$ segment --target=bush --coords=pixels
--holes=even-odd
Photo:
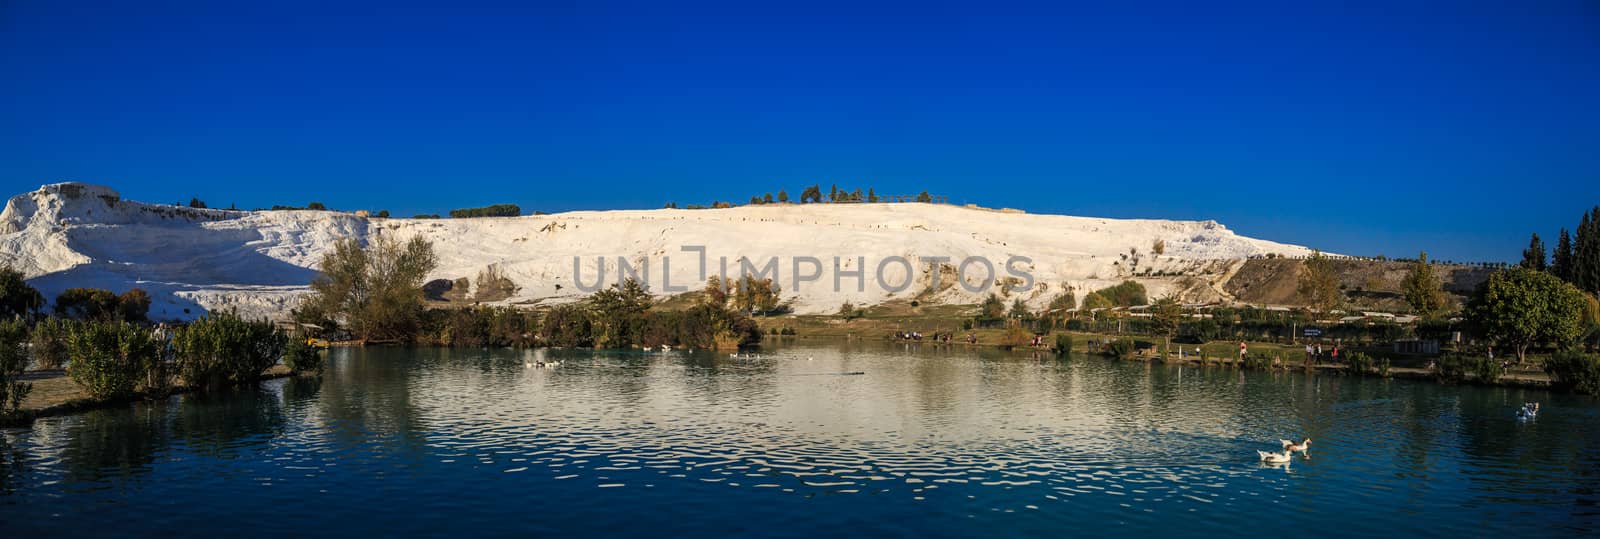
[[[27,358],[24,346],[27,341],[26,326],[21,320],[0,321],[0,417],[10,416],[18,410],[22,401],[31,392],[31,384],[19,381],[27,365]]]
[[[1479,357],[1468,361],[1474,378],[1477,382],[1485,384],[1491,384],[1499,380],[1504,375],[1504,368],[1501,362],[1487,357]]]
[[[323,363],[323,358],[319,351],[308,343],[308,339],[305,335],[296,333],[289,338],[283,353],[283,363],[295,373],[316,372],[321,370]]]
[[[1013,325],[1005,330],[1002,336],[1000,345],[1004,348],[1010,349],[1014,348],[1027,346],[1030,342],[1033,335],[1028,331],[1017,325]]]
[[[576,304],[564,304],[552,308],[546,316],[542,330],[543,341],[553,346],[564,347],[588,347],[594,344],[593,324],[586,309]]]
[[[964,331],[969,331],[973,329],[974,320],[968,319],[963,319],[961,323],[961,329]]]
[[[1448,354],[1439,356],[1435,363],[1434,370],[1435,377],[1439,382],[1450,383],[1457,383],[1465,380],[1469,361],[1458,354]]]
[[[1245,369],[1252,370],[1269,370],[1272,366],[1272,362],[1270,358],[1263,354],[1249,354],[1244,357],[1241,367]]]
[[[120,313],[118,296],[109,290],[86,288],[70,288],[61,293],[57,298],[55,306],[55,312],[58,316],[80,320],[89,320],[106,321],[116,319]]]
[[[1072,339],[1070,335],[1065,333],[1059,333],[1055,335],[1055,342],[1052,349],[1056,354],[1064,356],[1068,355],[1072,352],[1073,344]]]
[[[159,358],[159,344],[148,331],[122,322],[81,323],[72,329],[68,342],[70,362],[68,373],[72,380],[97,399],[127,398],[135,395],[146,368]]]
[[[246,321],[230,313],[220,313],[202,318],[175,333],[173,343],[178,373],[188,385],[201,388],[220,387],[230,381],[245,382],[258,379],[262,372],[276,364],[284,354],[287,338],[268,321]]]
[[[1134,345],[1131,341],[1119,339],[1111,342],[1105,346],[1105,355],[1119,359],[1131,359],[1134,355],[1135,349]]]
[[[1347,373],[1358,376],[1364,376],[1374,372],[1374,360],[1366,354],[1361,352],[1352,352],[1347,356],[1348,366]]]
[[[0,265],[0,319],[7,319],[19,316],[27,316],[37,311],[44,303],[44,298],[38,291],[27,284],[22,273],[15,270],[8,265]]]
[[[47,318],[35,325],[31,338],[31,350],[36,369],[60,369],[65,365],[68,357],[68,341],[71,327],[68,321],[57,318]]]
[[[1551,376],[1555,386],[1591,395],[1600,395],[1600,356],[1583,353],[1577,350],[1569,350],[1556,353],[1545,361],[1543,370]]]

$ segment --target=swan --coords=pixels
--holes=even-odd
[[[1290,440],[1280,440],[1282,447],[1285,451],[1306,453],[1312,440],[1309,438],[1305,438],[1302,442],[1296,443]]]
[[[1524,403],[1523,408],[1517,411],[1516,415],[1518,419],[1525,420],[1534,419],[1539,411],[1539,404],[1535,402]]]
[[[1271,463],[1289,463],[1292,459],[1292,451],[1286,450],[1281,453],[1276,453],[1258,450],[1258,454],[1262,462]]]

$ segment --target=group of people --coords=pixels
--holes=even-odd
[[[1308,359],[1316,361],[1320,361],[1323,357],[1323,349],[1321,343],[1307,343],[1305,347],[1305,354]],[[1331,363],[1338,364],[1339,359],[1339,345],[1334,345],[1331,350]]]
[[[897,339],[907,341],[920,341],[924,339],[924,335],[919,332],[911,331],[896,331],[894,337]],[[949,332],[940,332],[934,334],[931,339],[935,342],[942,343],[950,343],[953,339],[953,334]],[[968,338],[969,343],[976,342],[976,336],[969,333]]]

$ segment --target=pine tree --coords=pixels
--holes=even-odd
[[[1552,254],[1552,262],[1550,268],[1551,273],[1564,281],[1571,282],[1573,255],[1573,247],[1570,235],[1567,229],[1563,228],[1559,233],[1557,246]]]
[[[879,202],[879,197],[872,188],[869,188],[867,198],[868,202],[875,203]]]
[[[786,190],[780,190],[777,195],[777,201],[783,203],[789,202],[789,198]]]
[[[774,202],[774,198],[773,194],[769,192],[764,195],[763,199],[763,203],[770,204]]]
[[[1407,275],[1402,282],[1402,290],[1407,302],[1419,316],[1430,318],[1442,312],[1447,306],[1447,297],[1442,288],[1442,283],[1434,273],[1428,261],[1426,252],[1422,252],[1416,261],[1411,264]]]
[[[1542,241],[1538,234],[1534,233],[1531,238],[1529,246],[1523,253],[1523,259],[1520,265],[1525,268],[1540,271],[1546,270],[1546,250]]]
[[[1577,234],[1571,282],[1581,290],[1591,293],[1600,292],[1600,206],[1596,206],[1591,212],[1584,215]]]
[[[829,202],[838,202],[839,193],[836,184],[830,185]]]

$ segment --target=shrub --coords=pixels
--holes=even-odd
[[[1128,340],[1115,340],[1106,345],[1105,350],[1105,355],[1119,359],[1131,359],[1134,355],[1135,348],[1133,343]]]
[[[1065,356],[1071,353],[1073,345],[1072,339],[1070,335],[1065,333],[1059,333],[1055,335],[1055,342],[1052,350],[1059,355]]]
[[[1364,376],[1374,372],[1374,360],[1366,354],[1361,352],[1353,352],[1348,355],[1348,373],[1357,376]]]
[[[0,318],[10,318],[18,316],[27,316],[38,310],[44,303],[43,297],[38,291],[27,284],[22,273],[12,268],[8,265],[0,265]]]
[[[27,341],[26,325],[18,319],[9,321],[0,321],[0,417],[5,417],[15,413],[31,390],[31,384],[19,381],[27,365],[27,358],[24,346]]]
[[[57,318],[47,318],[35,325],[31,338],[31,350],[36,369],[60,369],[65,365],[68,357],[68,341],[70,329],[70,322]]]
[[[544,341],[553,346],[564,347],[584,347],[593,346],[594,342],[593,324],[586,309],[576,304],[564,304],[552,308],[546,316],[542,330]]]
[[[1000,345],[1004,348],[1008,349],[1027,346],[1031,340],[1033,335],[1028,331],[1017,325],[1013,325],[1005,330],[1002,336]]]
[[[963,319],[961,323],[961,329],[964,331],[969,331],[973,329],[974,320],[968,319]]]
[[[1479,357],[1468,361],[1474,378],[1477,382],[1485,384],[1492,384],[1501,378],[1504,373],[1504,368],[1502,362],[1486,357]]]
[[[148,331],[123,322],[96,322],[80,324],[72,329],[68,342],[70,362],[68,373],[72,380],[96,398],[105,399],[130,397],[134,395],[147,367],[159,354],[158,344]]]
[[[122,320],[132,322],[142,322],[148,320],[148,313],[151,303],[151,298],[143,289],[133,288],[118,296],[116,306],[117,316]]]
[[[289,338],[283,353],[283,362],[292,372],[299,373],[320,371],[323,364],[323,358],[319,351],[308,343],[308,339],[305,335],[296,333]]]
[[[203,388],[224,386],[228,381],[245,382],[257,379],[263,371],[273,366],[284,354],[287,338],[268,321],[246,321],[230,313],[220,313],[202,318],[175,333],[173,343],[178,373],[188,385]]]
[[[1390,359],[1385,358],[1380,360],[1376,364],[1376,373],[1379,377],[1388,378],[1391,376],[1391,371],[1392,367]]]
[[[115,319],[120,312],[118,308],[119,300],[117,295],[108,290],[87,288],[71,288],[58,295],[55,306],[55,311],[58,316],[81,320],[96,320],[103,321]]]
[[[1241,366],[1245,369],[1254,370],[1269,370],[1272,366],[1272,362],[1270,358],[1263,354],[1247,354],[1244,359]]]
[[[1458,354],[1441,355],[1435,362],[1434,371],[1435,378],[1440,382],[1449,383],[1456,383],[1466,380],[1468,361]]]
[[[1551,377],[1556,386],[1591,395],[1600,395],[1600,356],[1590,355],[1577,350],[1569,350],[1556,353],[1544,362],[1544,369]]]

